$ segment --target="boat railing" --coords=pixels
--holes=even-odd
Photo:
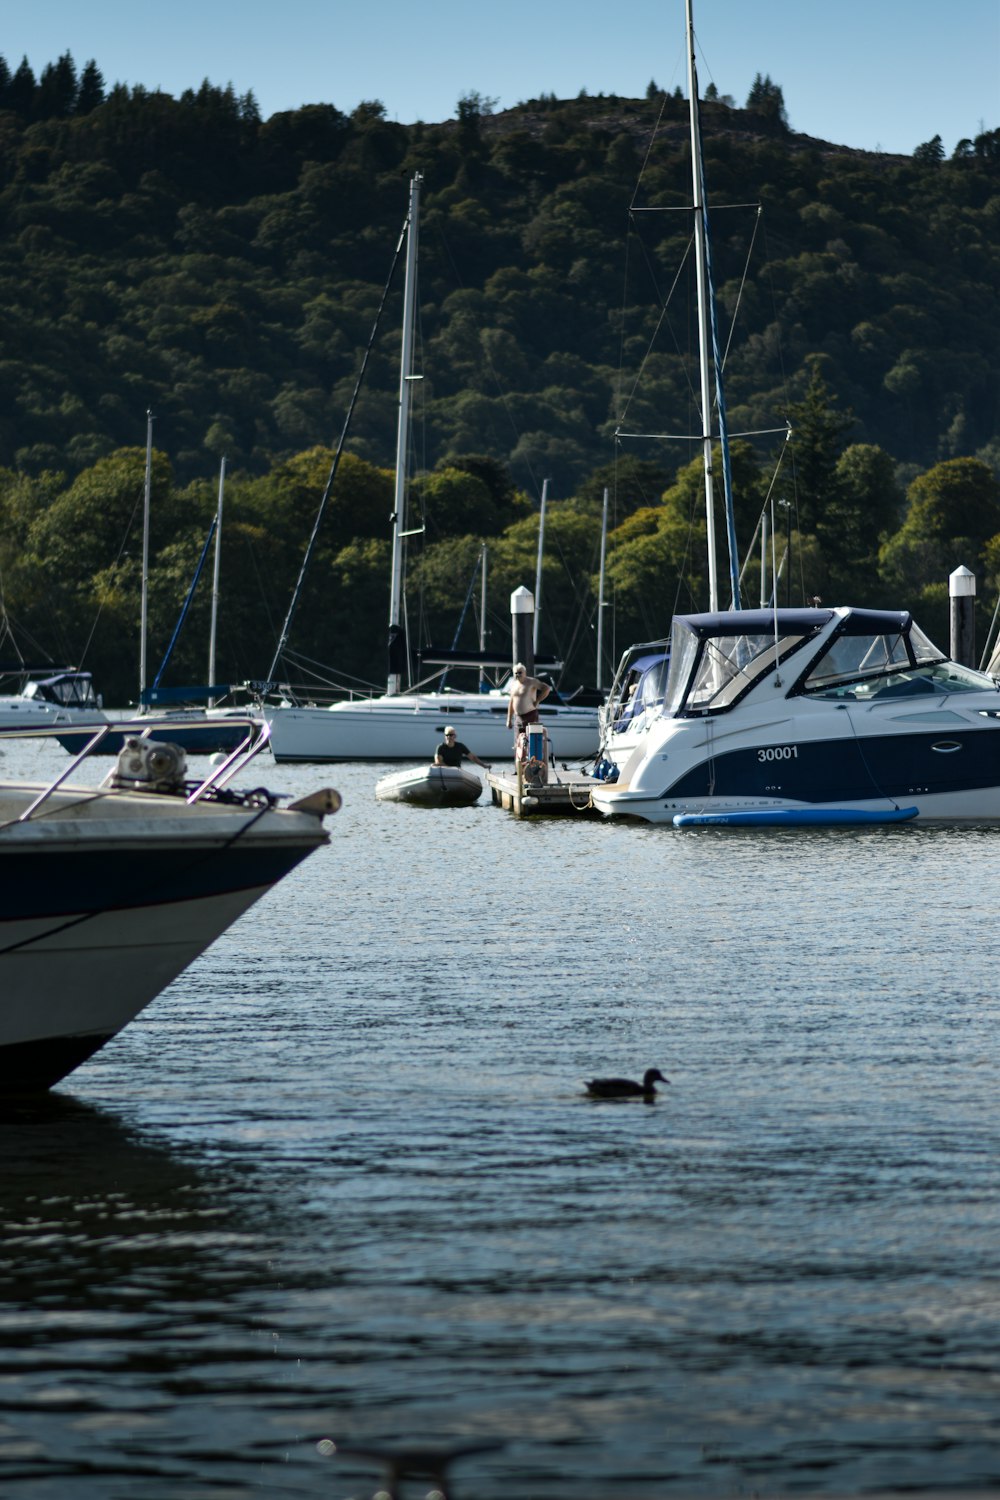
[[[192,804],[200,800],[212,790],[217,790],[224,786],[270,742],[271,728],[267,721],[250,718],[247,721],[249,728],[247,736],[227,755],[223,761],[208,774],[188,797],[187,802]],[[242,722],[237,716],[235,723]]]
[[[89,756],[95,753],[109,734],[120,735],[136,740],[155,739],[159,729],[168,740],[172,720],[145,715],[140,718],[109,721],[99,726],[35,726],[2,734],[4,739],[65,738],[68,734],[87,736],[86,744],[31,802],[18,818],[18,822],[28,822]],[[227,722],[236,726],[247,725],[247,733],[232,751],[188,792],[185,801],[190,805],[221,789],[266,746],[272,736],[267,722],[252,715],[227,714]],[[116,775],[117,766],[113,766],[99,784],[99,790],[109,786]]]

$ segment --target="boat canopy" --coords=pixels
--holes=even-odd
[[[730,709],[758,682],[836,622],[821,654],[805,663],[798,677],[788,680],[787,691],[810,693],[844,692],[851,685],[947,661],[905,611],[817,608],[733,611],[674,618],[670,671],[664,708],[668,715],[716,713]]]
[[[768,633],[772,636],[814,632],[839,614],[842,619],[837,634],[888,634],[908,631],[912,623],[912,615],[907,611],[889,611],[860,608],[779,608],[716,612],[677,616],[674,622],[700,635],[727,635],[735,633]]]
[[[77,707],[96,708],[101,703],[94,690],[91,673],[69,670],[45,678],[35,679],[26,685],[22,696],[66,707]]]

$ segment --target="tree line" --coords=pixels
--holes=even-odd
[[[987,611],[1000,581],[1000,484],[991,466],[973,457],[947,459],[916,475],[903,493],[890,455],[875,445],[848,441],[851,425],[816,372],[803,400],[793,408],[798,451],[763,465],[746,440],[732,445],[743,604],[825,602],[912,609],[935,639],[948,645],[947,575],[961,563],[974,569]],[[88,666],[108,702],[133,703],[137,694],[145,448],[119,449],[75,476],[0,471],[1,658],[9,665],[21,659]],[[701,457],[670,471],[655,461],[621,455],[548,504],[542,566],[542,652],[564,659],[563,690],[607,686],[616,655],[634,640],[664,636],[673,613],[706,608],[707,537]],[[476,648],[483,623],[490,649],[504,653],[510,645],[509,595],[522,584],[534,589],[540,520],[533,498],[515,486],[506,467],[486,454],[449,458],[414,478],[408,498],[409,547],[405,608],[413,680],[421,676],[420,651],[430,645]],[[349,453],[340,464],[279,677],[308,699],[385,685],[393,472]],[[266,678],[333,458],[332,449],[316,446],[284,460],[263,476],[235,472],[225,485],[217,680],[235,684]],[[171,636],[217,507],[214,480],[178,483],[167,454],[156,447],[151,473],[150,680]],[[166,686],[206,682],[210,589],[203,581],[163,681]],[[605,661],[595,660],[603,517],[607,516]],[[477,616],[484,551],[488,584],[486,621]],[[716,495],[716,535],[724,536],[721,495]],[[766,514],[770,542],[764,546],[759,523]]]

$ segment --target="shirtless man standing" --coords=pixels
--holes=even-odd
[[[507,728],[516,720],[516,730],[539,721],[537,706],[552,690],[538,679],[528,676],[523,663],[517,663],[513,670],[513,677],[507,711]]]

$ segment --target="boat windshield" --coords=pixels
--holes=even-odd
[[[751,687],[810,638],[812,632],[779,633],[777,640],[774,631],[699,635],[682,625],[675,627],[665,710],[668,715],[726,710],[733,705]]]
[[[64,673],[44,679],[31,681],[24,689],[24,697],[64,706],[93,708],[99,706],[99,700],[94,691],[90,673]]]
[[[992,680],[985,675],[951,661],[934,645],[917,625],[911,623],[908,629],[892,632],[836,636],[812,666],[802,686],[803,693],[821,697],[868,700],[873,698],[912,696],[923,694],[979,691],[992,686]]]
[[[620,664],[606,702],[605,718],[614,733],[620,733],[640,719],[643,714],[660,708],[663,702],[670,657],[667,642],[657,642],[630,649]]]

